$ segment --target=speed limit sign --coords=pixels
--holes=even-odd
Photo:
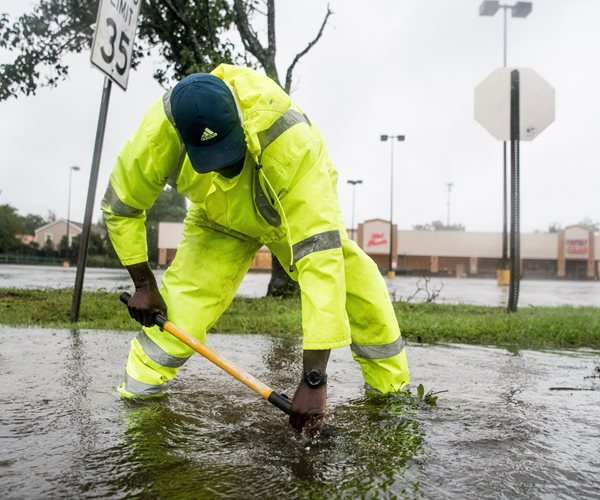
[[[122,88],[126,91],[131,62],[134,40],[141,0],[100,0],[92,48],[91,62]]]

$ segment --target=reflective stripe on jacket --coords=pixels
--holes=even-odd
[[[127,266],[147,260],[145,229],[145,211],[151,207],[168,182],[191,201],[188,218],[197,224],[210,226],[240,238],[250,238],[267,245],[282,263],[295,262],[289,274],[301,284],[304,339],[304,349],[328,349],[350,344],[350,332],[345,306],[344,264],[341,241],[346,235],[337,197],[337,175],[330,161],[320,132],[275,82],[251,69],[221,64],[212,72],[227,83],[233,91],[241,112],[248,151],[244,168],[238,176],[228,179],[215,172],[200,175],[194,171],[169,116],[168,99],[160,99],[150,106],[137,131],[125,145],[117,159],[102,206],[111,239],[122,264]],[[227,264],[215,261],[215,267]]]

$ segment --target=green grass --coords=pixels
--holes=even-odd
[[[600,348],[600,308],[563,306],[559,307],[524,307],[519,309],[517,313],[507,313],[504,308],[483,306],[426,304],[395,303],[396,314],[404,336],[409,340],[428,343],[445,342],[455,342],[469,344],[511,346],[522,348],[568,348],[579,347]]]
[[[495,307],[425,303],[421,304],[398,302],[393,305],[404,337],[411,343],[428,343],[449,342],[522,348],[573,348],[577,347],[600,348],[600,307],[523,307],[516,313],[508,314],[504,308]],[[211,331],[225,333],[264,333],[295,336],[301,336],[301,307],[299,299],[284,300],[271,298],[237,298]],[[69,318],[72,295],[71,290],[36,290],[0,289],[0,324],[23,327],[72,328]],[[83,293],[78,329],[137,330],[139,326],[129,316],[125,307],[118,299],[119,294],[98,291]]]

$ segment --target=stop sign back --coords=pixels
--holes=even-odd
[[[490,132],[493,136],[502,141],[510,141],[511,137],[510,129],[511,71],[518,69],[519,75],[520,110],[519,114],[520,140],[531,141],[555,120],[555,90],[531,68],[499,68],[493,72],[475,88],[474,116],[476,120]]]

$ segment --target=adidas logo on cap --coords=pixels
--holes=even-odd
[[[210,129],[209,128],[205,128],[201,137],[201,141],[206,141],[211,139],[217,136],[218,134]]]

